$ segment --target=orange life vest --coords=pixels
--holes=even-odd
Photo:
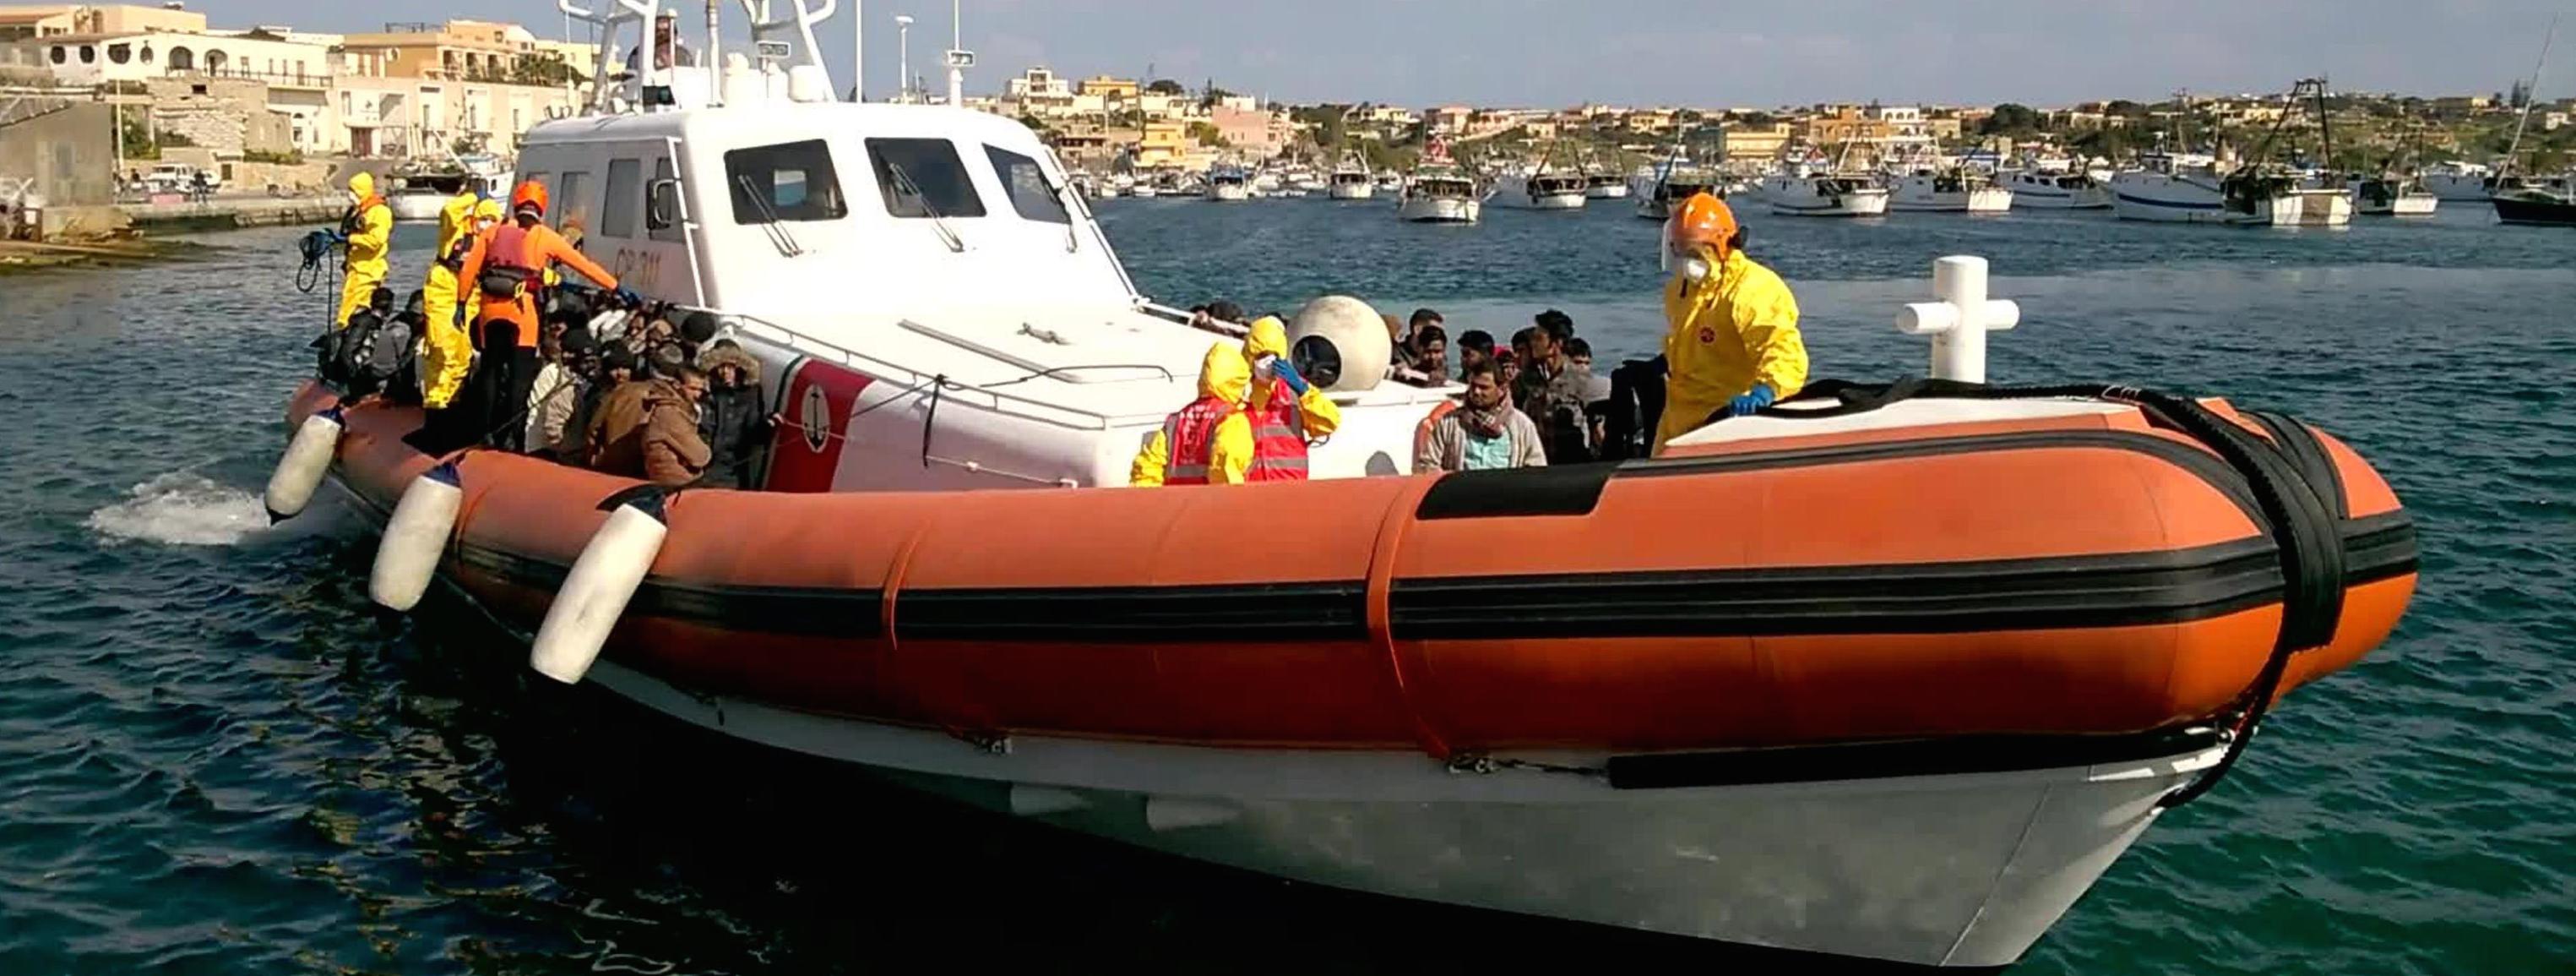
[[[527,255],[532,232],[514,223],[495,228],[486,249],[476,285],[484,295],[474,327],[473,342],[478,349],[486,346],[485,326],[494,320],[507,321],[516,326],[515,346],[535,349],[538,337],[534,311],[542,281],[536,269],[531,267]]]
[[[1163,427],[1167,454],[1164,475],[1164,485],[1208,485],[1215,429],[1232,411],[1232,403],[1216,397],[1202,397],[1169,416]]]
[[[1274,378],[1265,406],[1246,411],[1252,425],[1254,451],[1246,476],[1246,482],[1308,479],[1308,447],[1296,395],[1283,380]]]

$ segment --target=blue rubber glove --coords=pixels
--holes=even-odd
[[[622,303],[630,307],[640,306],[643,302],[642,297],[636,292],[626,286],[620,285],[613,292],[614,296]]]
[[[1735,397],[1730,403],[1731,416],[1741,417],[1753,415],[1773,404],[1776,400],[1776,393],[1766,384],[1756,384],[1746,393]]]
[[[1291,361],[1285,357],[1275,357],[1273,370],[1276,376],[1288,384],[1292,391],[1301,396],[1307,394],[1311,388],[1309,383],[1299,374]]]

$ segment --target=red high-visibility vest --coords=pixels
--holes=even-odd
[[[1203,397],[1169,416],[1163,428],[1167,453],[1164,475],[1164,485],[1208,485],[1215,431],[1218,424],[1233,411],[1231,403],[1216,397]]]
[[[1265,406],[1246,410],[1252,425],[1254,453],[1246,475],[1247,482],[1308,479],[1308,446],[1297,398],[1284,380],[1274,379]]]

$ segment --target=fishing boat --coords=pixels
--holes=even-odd
[[[1484,197],[1488,191],[1481,190],[1475,180],[1462,169],[1454,165],[1438,164],[1417,168],[1407,181],[1398,198],[1397,214],[1400,220],[1418,223],[1473,224],[1479,221]]]
[[[2287,125],[2305,109],[2311,109],[2321,134],[2327,132],[2323,79],[2300,79],[2284,99],[2285,113],[2247,162],[2223,173],[2210,157],[2188,158],[2162,152],[2141,153],[2139,168],[2118,173],[2111,181],[2116,216],[2128,220],[2276,227],[2342,226],[2348,224],[2354,209],[2353,198],[2338,176],[2320,179],[2268,158]]]
[[[286,408],[293,434],[265,500],[291,517],[326,483],[363,519],[383,525],[368,593],[394,610],[478,612],[526,639],[533,668],[736,741],[820,756],[1001,815],[1302,882],[1837,958],[1984,968],[2013,963],[2162,812],[2218,787],[2280,695],[2351,665],[2395,625],[2416,579],[2413,525],[2384,481],[2348,446],[2293,418],[2117,386],[2017,390],[1981,385],[1984,331],[2018,315],[1984,298],[1983,266],[1944,265],[1941,304],[1909,307],[1904,329],[1939,334],[1933,384],[1816,384],[1768,414],[1704,420],[1652,459],[1484,472],[1408,474],[1416,425],[1452,392],[1388,381],[1383,323],[1356,300],[1321,298],[1296,315],[1291,354],[1343,412],[1303,482],[1121,489],[1136,445],[1192,397],[1201,354],[1228,355],[1239,331],[1141,297],[1045,142],[1014,120],[955,107],[839,103],[810,40],[817,14],[801,6],[750,37],[799,53],[784,86],[674,83],[667,100],[604,85],[584,113],[529,130],[519,175],[614,186],[616,172],[674,173],[605,199],[585,245],[618,255],[624,287],[719,316],[723,334],[758,359],[782,417],[753,490],[667,489],[499,450],[417,453],[419,410],[304,384]],[[1282,522],[1295,527],[1250,558],[1210,559],[1207,541]],[[652,19],[650,3],[596,17],[603,51]]]
[[[465,154],[452,157],[443,164],[404,168],[393,174],[392,187],[385,200],[396,222],[435,222],[447,202],[461,192],[471,190],[487,198],[506,198],[509,169],[496,157],[483,154]]]
[[[2527,97],[2505,156],[2505,169],[2499,171],[2490,184],[2490,200],[2499,222],[2511,225],[2576,226],[2576,185],[2576,181],[2564,174],[2555,178],[2532,179],[2510,172],[2520,158],[2519,146],[2529,121],[2533,99]],[[2540,55],[2525,92],[2537,93],[2557,23],[2554,16],[2544,37]]]
[[[2494,170],[2485,165],[2456,161],[2447,161],[2435,164],[2423,172],[2421,179],[2426,189],[2443,200],[2485,201],[2493,189]]]
[[[1402,173],[1391,170],[1377,173],[1375,178],[1376,190],[1380,193],[1394,194],[1399,193],[1403,190],[1405,177]]]
[[[1635,191],[1637,217],[1661,221],[1668,217],[1673,204],[1699,193],[1709,193],[1722,199],[1728,196],[1728,191],[1718,174],[1675,158],[1653,171]]]
[[[1506,168],[1494,180],[1493,200],[1499,206],[1512,209],[1549,210],[1570,210],[1583,208],[1588,200],[1586,178],[1578,172],[1550,170],[1543,163],[1533,166],[1517,166]]]
[[[1585,169],[1587,199],[1599,200],[1628,198],[1630,189],[1625,178],[1606,167],[1592,166]]]
[[[1887,210],[1910,212],[1955,212],[1985,214],[2005,213],[2011,208],[2014,198],[2013,190],[1996,185],[1989,174],[1963,167],[1954,166],[1936,170],[1919,170],[1898,179],[1889,196]]]
[[[1372,196],[1376,188],[1376,181],[1365,159],[1356,153],[1345,153],[1341,161],[1331,173],[1329,183],[1329,197],[1336,200],[1366,200]]]
[[[1204,191],[1204,198],[1213,201],[1243,201],[1252,198],[1254,187],[1252,177],[1240,167],[1220,166],[1211,169],[1207,176]]]
[[[1890,191],[1867,174],[1806,173],[1803,167],[1795,167],[1765,177],[1758,185],[1760,194],[1775,214],[1820,217],[1863,217],[1883,215],[1889,209]]]
[[[2003,187],[2012,193],[2011,206],[2023,209],[2106,209],[2113,205],[2112,192],[2107,185],[2087,174],[2056,170],[2026,168],[2005,174],[2001,181]]]
[[[2390,173],[2357,181],[2353,185],[2352,194],[2356,213],[2363,215],[2394,216],[2432,216],[2441,199],[2415,178]]]
[[[1134,198],[1155,198],[1161,195],[1162,190],[1155,182],[1148,180],[1141,180],[1134,183],[1127,188],[1127,195]]]

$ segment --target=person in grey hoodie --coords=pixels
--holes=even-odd
[[[1544,466],[1547,462],[1537,425],[1513,406],[1504,390],[1495,364],[1489,360],[1480,360],[1464,368],[1462,378],[1466,386],[1465,403],[1440,417],[1418,450],[1414,468],[1417,472],[1481,470]]]

